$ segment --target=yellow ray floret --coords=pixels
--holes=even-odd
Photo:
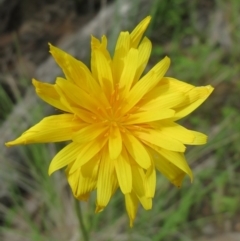
[[[150,56],[152,45],[149,39],[143,35],[150,22],[151,17],[145,17],[132,32],[120,32],[112,58],[108,51],[106,35],[99,40],[92,36],[91,41],[91,71],[79,60],[50,44],[50,52],[57,63],[63,70],[66,78],[57,78],[55,84],[43,83],[33,79],[33,82],[37,95],[46,102],[65,113],[47,117],[26,131],[17,139],[6,143],[7,146],[23,144],[50,142],[70,141],[52,160],[49,167],[49,175],[64,167],[67,179],[75,198],[86,201],[93,190],[97,191],[96,212],[102,211],[108,204],[115,192],[119,187],[125,198],[126,209],[132,226],[140,203],[146,210],[151,209],[156,187],[156,170],[160,171],[175,186],[180,187],[186,175],[193,179],[192,172],[186,161],[184,154],[187,145],[201,145],[206,143],[208,137],[201,133],[187,129],[175,122],[188,115],[206,100],[213,90],[211,86],[196,87],[165,75],[170,65],[170,59],[166,57],[150,69],[147,73],[143,74]]]

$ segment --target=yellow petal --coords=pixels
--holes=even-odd
[[[111,182],[112,186],[112,192],[111,197],[112,197],[118,188],[119,187],[117,178],[114,176],[113,180],[112,178],[112,184]],[[97,202],[96,205],[95,213],[98,213],[104,210],[105,207],[97,205],[99,204]]]
[[[65,94],[64,93],[62,89],[57,85],[56,84],[56,88],[59,94],[60,96],[61,94],[61,102],[71,110],[71,112],[78,116],[78,118],[84,122],[92,124],[97,122],[96,121],[100,118],[99,117],[97,114],[98,113],[92,113],[92,112],[80,107],[81,106],[76,106],[76,103],[73,102],[73,98],[76,102],[76,98],[75,100],[74,97],[70,97]],[[101,106],[100,104],[99,108]]]
[[[106,48],[107,48],[107,40],[105,36],[102,37],[102,43],[96,38],[93,36],[91,36],[91,71],[94,78],[96,80],[97,80],[99,84],[99,82],[98,78],[97,61],[95,57],[95,51],[98,50],[104,55],[110,65],[111,62],[111,59],[109,53]]]
[[[37,124],[32,127],[22,134],[20,137],[13,141],[6,143],[7,146],[10,146],[22,144],[38,143],[53,142],[59,142],[69,140],[73,137],[72,136],[77,129],[79,129],[84,126],[79,119],[74,118],[74,115],[70,114],[59,114],[61,115],[56,115],[50,116],[45,118]]]
[[[78,168],[80,168],[98,153],[99,153],[106,143],[106,138],[104,139],[97,139],[89,143],[85,144],[83,144],[81,150],[78,155],[78,156],[71,169],[70,172],[71,173],[75,172]]]
[[[136,195],[140,198],[141,197],[145,197],[146,195],[145,177],[144,170],[136,165],[132,165],[132,180],[133,190]]]
[[[164,97],[167,95],[177,93],[183,93],[178,91],[179,90],[172,91],[168,80],[166,82],[166,78],[164,76],[161,81],[150,91],[146,94],[144,96],[138,103],[138,105],[142,106],[147,104],[147,103],[155,100],[156,99]],[[184,93],[183,94],[184,96]]]
[[[152,90],[146,98],[145,96],[143,100],[139,102],[140,110],[144,110],[161,109],[166,109],[173,108],[186,100],[186,96],[182,93],[180,92],[176,92],[164,94],[159,94],[159,96],[155,98],[154,99],[154,95],[151,96],[153,97],[147,98],[151,95]]]
[[[207,99],[214,89],[214,88],[210,86],[207,86],[203,87],[196,87],[187,93],[188,101],[184,102],[187,104],[185,106],[178,108],[174,109],[176,110],[176,113],[174,117],[174,120],[177,120],[182,118],[189,114],[193,111],[199,106]]]
[[[76,196],[77,190],[79,183],[79,175],[70,175],[69,172],[71,165],[72,164],[69,164],[65,171],[67,179],[68,182],[71,188],[72,192],[74,196],[74,197],[78,198]]]
[[[167,150],[173,151],[184,152],[186,148],[181,142],[175,139],[162,134],[161,130],[159,131],[160,130],[144,129],[146,130],[138,131],[134,131],[134,134],[140,139],[147,142],[155,145],[159,147],[163,148]]]
[[[108,145],[109,151],[109,155],[111,160],[114,160],[118,158],[122,150],[122,139],[120,131],[118,126],[112,126],[110,127],[109,140]]]
[[[134,193],[127,193],[129,194],[125,194],[125,202],[126,208],[130,221],[130,227],[133,227],[133,223],[135,219],[138,208],[139,201],[138,200],[138,199]]]
[[[70,106],[72,111],[73,111],[78,118],[84,122],[89,124],[93,124],[96,123],[96,115],[91,112],[78,107],[74,107]],[[66,99],[64,100],[63,98],[62,102],[66,101]]]
[[[175,112],[175,111],[170,109],[167,109],[163,110],[157,110],[151,111],[141,112],[134,114],[129,115],[129,117],[124,123],[128,125],[132,124],[136,124],[150,122],[164,119],[169,118],[174,116]]]
[[[87,123],[93,124],[91,123],[95,123],[95,115],[94,115],[90,112],[83,109],[79,107],[73,107],[71,102],[63,93],[61,96],[61,102],[68,107],[71,111],[73,113],[77,116],[78,119],[80,119],[80,122],[84,123],[85,121],[85,125]],[[58,92],[61,93],[61,91],[58,86]]]
[[[73,143],[71,143],[65,147],[59,152],[57,154],[53,159],[50,164],[48,172],[49,176],[50,175],[57,170],[60,169],[65,166],[76,160],[77,157],[82,147],[82,146],[77,143],[71,142]]]
[[[152,198],[148,198],[144,196],[142,197],[138,197],[141,204],[145,210],[149,210],[152,209]]]
[[[89,178],[94,176],[94,177],[98,175],[98,168],[96,170],[95,164],[98,167],[99,166],[101,157],[100,153],[96,155],[93,158],[83,165],[82,165],[80,169],[77,170],[81,170],[82,176],[85,178]]]
[[[106,96],[110,97],[110,96],[113,91],[113,77],[111,68],[106,58],[101,51],[97,50],[95,50],[93,54],[93,58],[95,59],[95,63],[97,72],[97,78]]]
[[[183,180],[186,174],[183,170],[172,164],[172,162],[171,162],[163,156],[158,153],[159,152],[152,151],[152,157],[156,167],[163,175],[169,179],[169,181],[177,187],[181,187],[182,183]],[[190,170],[191,176],[192,178],[192,174]]]
[[[163,135],[177,140],[185,144],[194,145],[200,145],[205,144],[207,140],[207,136],[199,132],[189,130],[178,124],[171,121],[158,121],[160,122],[156,122],[150,123],[151,126],[156,129],[159,129],[159,133],[160,131]]]
[[[109,157],[107,149],[105,147],[105,150],[103,152],[100,164],[98,177],[97,186],[97,209],[104,208],[108,203],[112,195],[113,189],[113,183],[115,178],[116,180],[116,175],[114,171],[114,163]]]
[[[104,127],[101,123],[96,123],[89,125],[84,128],[83,128],[77,132],[72,136],[72,140],[79,143],[85,143],[90,142],[98,137],[102,134],[107,131],[108,127]]]
[[[148,210],[152,208],[152,199],[146,197],[146,190],[145,175],[143,169],[138,167],[139,166],[132,166],[132,171],[133,189],[134,193],[136,194],[140,202],[144,208],[144,209]]]
[[[152,68],[143,78],[139,80],[131,90],[126,100],[127,105],[123,107],[123,112],[127,112],[129,110],[136,104],[140,101],[143,96],[154,88],[162,78],[168,69],[168,68],[170,64],[170,60],[167,56],[165,58]]]
[[[140,166],[145,169],[149,168],[151,164],[151,160],[149,154],[146,149],[144,145],[136,138],[131,134],[125,133],[123,135],[122,133],[123,142],[128,152],[132,157],[138,164]]]
[[[65,98],[69,103],[69,104],[75,106],[79,106],[85,109],[94,113],[94,115],[98,117],[98,118],[102,118],[102,116],[98,113],[102,113],[106,114],[106,103],[101,103],[101,98],[99,99],[94,98],[92,94],[86,92],[74,84],[71,83],[61,78],[57,78],[56,83],[56,89],[63,99],[63,94]],[[98,95],[99,97],[99,92]]]
[[[140,45],[138,49],[138,65],[134,78],[133,85],[139,80],[147,64],[151,53],[152,47],[151,41],[146,37],[144,37],[144,38]]]
[[[187,163],[185,157],[183,153],[176,152],[164,150],[165,149],[159,149],[158,151],[160,155],[161,155],[174,165],[180,169],[190,177],[190,178],[192,182],[193,178],[192,172]]]
[[[193,89],[194,88],[195,88],[194,86],[187,83],[171,77],[164,77],[160,83],[159,82],[159,86],[163,85],[167,85],[170,92],[181,92],[186,93]]]
[[[204,134],[199,132],[188,130],[194,135],[194,139],[191,143],[187,143],[185,144],[194,145],[200,145],[205,144],[207,143],[207,139],[208,137]]]
[[[109,64],[111,63],[111,57],[107,49],[107,39],[105,35],[103,35],[101,39],[102,40],[101,42],[96,38],[93,36],[91,38],[91,42],[92,56],[90,57],[93,57],[93,54],[95,50],[98,50],[102,52],[102,53],[105,57]],[[95,65],[95,63],[94,62],[91,62],[91,66],[92,69],[92,64]],[[94,59],[92,58],[91,58],[91,61]],[[98,75],[94,75],[95,77]]]
[[[81,167],[82,168],[76,171],[79,172],[79,183],[76,194],[78,198],[82,197],[84,198],[86,194],[92,191],[96,188],[97,182],[98,173],[100,161],[99,156],[95,157],[97,158],[92,158],[91,160]],[[74,175],[75,173],[71,174]]]
[[[78,193],[79,185],[83,184],[84,189],[87,185],[88,190],[90,185],[92,188],[92,185],[93,182],[90,183],[87,179],[87,182],[84,182],[84,179],[83,179],[79,169],[73,173],[69,174],[71,173],[69,172],[72,166],[72,163],[70,163],[66,169],[65,171],[68,182],[72,190],[72,192],[75,198],[82,201],[86,201],[89,199],[90,193],[91,192],[86,192]],[[96,186],[95,184],[95,186],[94,189]]]
[[[153,198],[155,194],[156,186],[156,175],[155,166],[152,164],[149,169],[147,169],[145,182],[146,188],[146,197],[149,198]]]
[[[118,159],[114,161],[114,164],[116,173],[120,188],[123,194],[126,194],[131,192],[132,190],[132,174],[131,167],[127,153],[125,150],[126,149],[123,149],[121,154],[118,158]]]
[[[124,66],[124,60],[126,56],[128,53],[130,46],[130,36],[128,32],[121,32],[118,38],[117,43],[115,49],[114,56],[112,64],[112,72],[114,76],[114,84],[120,83],[119,82]]]
[[[94,78],[94,79],[98,81],[97,68],[96,63],[97,65],[96,60],[94,54],[94,53],[96,49],[96,46],[98,49],[101,44],[99,40],[93,36],[91,38],[91,71]]]
[[[113,196],[119,187],[119,185],[118,180],[116,176],[116,172],[115,171],[114,178],[112,180],[112,196]]]
[[[140,41],[150,22],[151,18],[152,17],[148,16],[140,22],[131,33],[130,35],[131,39],[131,48],[137,48],[138,45]]]
[[[86,91],[90,91],[88,87],[88,83],[93,82],[95,81],[92,77],[91,73],[88,69],[86,65],[85,65],[80,61],[79,61],[67,53],[56,47],[50,44],[49,43],[50,48],[50,52],[59,66],[61,67],[67,79],[73,82],[81,88],[85,89]]]
[[[68,112],[72,112],[61,102],[60,97],[57,91],[56,90],[55,85],[40,82],[34,79],[32,79],[32,82],[35,87],[36,92],[39,97],[49,104],[57,108],[58,109]]]
[[[124,66],[123,70],[119,83],[119,88],[124,90],[124,94],[128,93],[132,85],[134,78],[138,65],[138,50],[134,49],[130,49],[130,50],[124,60]]]
[[[65,95],[74,105],[79,106],[93,112],[96,112],[99,105],[99,103],[95,101],[95,99],[90,95],[83,90],[77,86],[61,78],[57,78],[56,82],[57,88],[58,86],[61,90],[61,93],[64,93]]]

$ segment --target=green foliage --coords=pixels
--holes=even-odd
[[[12,100],[10,98],[6,92],[0,84],[0,111],[1,109],[0,116],[0,126],[1,124],[11,110],[13,106]]]

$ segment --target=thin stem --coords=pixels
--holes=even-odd
[[[81,207],[78,200],[74,198],[76,212],[79,223],[80,230],[82,231],[83,239],[85,241],[89,241],[89,236],[88,231],[83,221],[82,210],[81,212]]]

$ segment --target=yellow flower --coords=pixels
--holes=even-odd
[[[170,65],[170,59],[166,57],[158,63],[147,73],[142,75],[146,66],[151,52],[151,41],[146,37],[142,37],[150,21],[150,17],[146,17],[132,32],[121,32],[118,38],[113,58],[107,50],[107,39],[104,35],[100,41],[92,36],[91,43],[91,72],[84,64],[62,50],[50,45],[50,51],[54,58],[65,74],[66,79],[58,77],[54,85],[33,80],[36,92],[44,101],[65,112],[64,114],[54,115],[45,118],[25,132],[16,140],[6,143],[7,146],[23,144],[49,142],[72,141],[53,158],[49,168],[49,174],[66,166],[66,175],[74,196],[80,200],[87,200],[93,190],[97,189],[97,203],[96,212],[102,211],[108,203],[114,193],[119,187],[125,198],[126,209],[130,219],[131,227],[135,218],[139,201],[146,210],[151,209],[156,185],[156,168],[174,184],[179,187],[186,173],[192,180],[192,173],[184,157],[185,144],[194,145],[205,144],[207,138],[204,134],[186,129],[175,122],[187,115],[203,103],[213,90],[212,86],[197,87],[180,81],[176,79],[164,76]]]

